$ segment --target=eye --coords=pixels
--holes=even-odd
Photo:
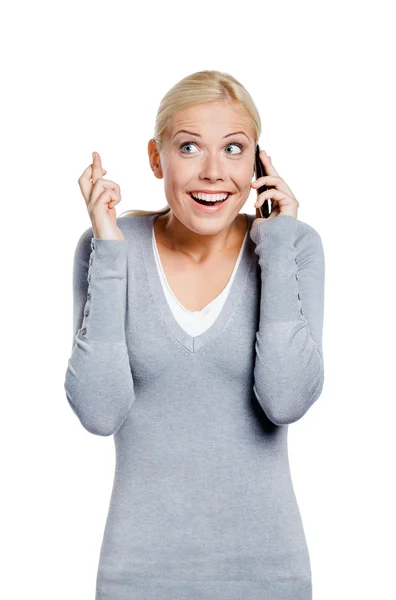
[[[196,145],[192,142],[184,142],[186,143],[182,143],[179,148],[182,149],[186,146],[191,146]],[[186,153],[192,153],[190,152],[183,152]]]
[[[231,154],[241,154],[243,151],[244,146],[240,143],[235,142],[227,145],[226,148],[233,146],[239,147],[241,151],[236,153],[234,152]],[[184,142],[178,147],[182,150],[185,146],[195,146],[195,143],[193,142]],[[186,153],[186,154],[190,153],[191,155],[191,152],[187,152],[183,151],[182,153]],[[229,152],[226,153],[230,154]]]
[[[243,152],[243,144],[239,143],[231,143],[226,146],[226,147],[235,146],[239,147],[241,151],[236,154],[239,154]]]

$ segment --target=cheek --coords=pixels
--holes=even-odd
[[[239,183],[241,187],[243,187],[250,184],[253,174],[253,166],[250,161],[241,161],[232,166],[232,171],[230,171],[232,178]]]
[[[186,174],[194,170],[192,164],[189,164],[193,161],[185,161],[181,160],[176,157],[172,157],[172,160],[169,161],[167,171],[169,176],[176,181],[181,181],[186,178]]]

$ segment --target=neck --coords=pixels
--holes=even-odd
[[[210,235],[199,234],[191,230],[178,220],[172,211],[169,212],[156,218],[154,226],[156,237],[161,243],[174,252],[182,253],[187,255],[197,263],[202,262],[216,256],[220,253],[228,251],[238,245],[239,247],[246,232],[247,226],[247,219],[245,215],[238,214],[231,224],[216,234]]]

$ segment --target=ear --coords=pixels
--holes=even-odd
[[[148,151],[150,166],[156,178],[162,179],[163,177],[162,171],[160,163],[160,158],[155,141],[152,137],[148,143]]]

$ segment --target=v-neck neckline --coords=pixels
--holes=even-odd
[[[245,213],[248,221],[248,229],[246,238],[235,274],[226,298],[219,314],[211,326],[198,336],[191,336],[181,327],[173,314],[164,292],[157,265],[153,245],[153,233],[154,221],[158,217],[158,213],[144,216],[143,220],[146,228],[141,238],[142,253],[148,281],[156,308],[160,311],[164,323],[176,341],[192,353],[195,353],[212,341],[221,331],[231,318],[245,283],[253,258],[253,242],[250,237],[250,232],[255,216]]]

